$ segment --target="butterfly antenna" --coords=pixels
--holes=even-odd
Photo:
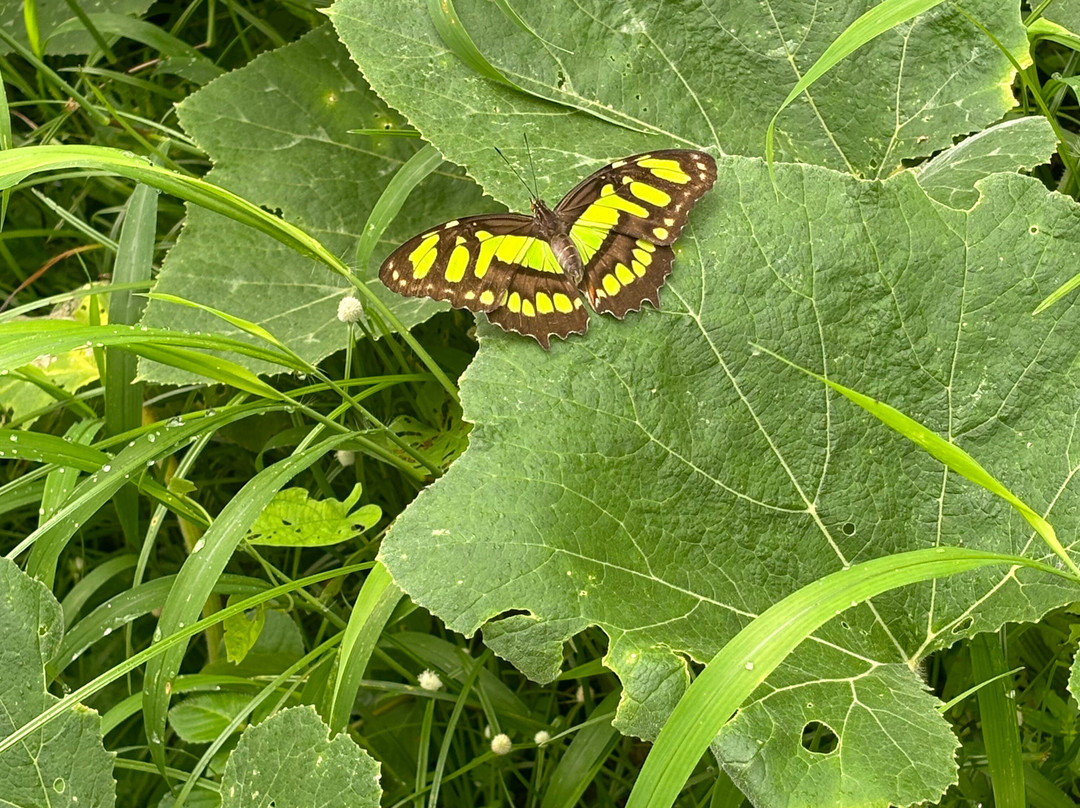
[[[524,132],[523,135],[529,161],[533,183],[533,199],[539,199],[538,186],[534,162],[531,153],[531,149],[528,142],[527,132]]]
[[[529,187],[515,167],[509,159],[505,157],[505,156],[498,147],[494,147],[497,154],[501,157],[521,183],[529,194],[531,199],[535,199],[538,198]]]

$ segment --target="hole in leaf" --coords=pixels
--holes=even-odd
[[[951,630],[953,634],[959,635],[967,632],[974,622],[972,616],[966,616],[956,623]]]
[[[1040,229],[1038,225],[1031,225],[1029,229],[1030,234],[1034,235],[1038,234]]]
[[[812,753],[826,755],[835,751],[838,747],[839,739],[828,725],[818,721],[810,721],[803,728],[801,741],[803,748]]]
[[[856,528],[855,524],[851,522],[846,522],[842,527],[842,532],[847,536],[853,536],[856,532]]]

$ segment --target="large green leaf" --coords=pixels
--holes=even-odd
[[[185,101],[178,109],[183,126],[216,162],[208,179],[280,214],[316,237],[349,263],[368,215],[395,170],[420,146],[416,138],[348,134],[351,129],[401,129],[400,119],[372,94],[328,25],[221,78]],[[262,325],[310,362],[342,348],[349,331],[336,317],[338,301],[345,294],[346,282],[310,258],[302,256],[262,234],[196,206],[189,206],[187,225],[163,265],[156,290],[205,303]],[[353,268],[408,326],[424,320],[445,305],[390,294],[374,276],[378,264],[396,244],[439,219],[445,209],[473,214],[497,207],[457,169],[432,174],[412,195],[406,210],[385,233],[369,266]],[[212,314],[151,299],[143,323],[149,326],[234,333]],[[179,381],[179,371],[143,362],[143,372],[157,381]],[[245,365],[267,371],[268,366],[244,358]]]
[[[66,713],[53,724],[34,733],[0,756],[0,803],[6,806],[88,806],[106,808],[115,804],[115,783],[112,776],[113,756],[103,748],[100,718],[96,712],[81,706]],[[63,636],[63,619],[60,605],[44,585],[24,574],[13,562],[0,558],[0,630],[4,639],[0,646],[0,739],[7,736],[59,700],[46,690],[45,667],[56,654]]]
[[[299,808],[377,808],[380,800],[379,765],[368,753],[343,734],[329,739],[329,730],[311,706],[286,709],[244,732],[237,747],[231,754],[223,775],[222,808],[271,808],[275,806],[295,806]]]
[[[848,25],[877,2],[869,0],[821,5],[788,0],[735,4],[713,0],[676,0],[659,4],[570,0],[518,5],[529,26],[566,52],[546,45],[480,0],[459,0],[454,6],[481,51],[509,80],[539,96],[563,101],[563,108],[483,78],[446,50],[422,3],[399,4],[393,0],[338,0],[331,12],[339,33],[376,91],[454,162],[465,166],[490,190],[506,170],[490,157],[490,146],[517,147],[527,130],[536,153],[542,189],[551,178],[555,194],[567,189],[590,159],[609,158],[662,146],[692,145],[752,156],[763,154],[768,121],[798,79]],[[777,157],[833,167],[862,176],[888,177],[907,158],[928,155],[951,144],[953,135],[980,130],[1015,105],[1010,89],[1013,68],[993,43],[948,3],[858,49],[780,116],[777,134]],[[1027,43],[1015,5],[979,0],[963,5],[1022,59]],[[629,129],[610,126],[594,115],[621,121]],[[522,198],[507,184],[505,200]]]
[[[475,423],[469,450],[399,518],[383,545],[382,558],[406,593],[465,634],[485,626],[485,641],[536,679],[550,680],[558,671],[562,641],[591,624],[612,638],[606,661],[626,685],[618,721],[624,731],[652,738],[689,679],[685,657],[704,662],[749,619],[800,586],[857,560],[923,547],[953,545],[1055,559],[1010,505],[946,470],[933,458],[836,394],[758,349],[758,345],[896,407],[967,451],[1053,524],[1068,547],[1075,539],[1077,498],[1069,434],[1080,405],[1078,310],[1067,300],[1037,319],[1029,314],[1043,296],[1074,271],[1080,249],[1080,213],[1072,201],[1018,175],[994,174],[978,183],[979,199],[970,210],[953,209],[930,198],[909,171],[885,181],[863,182],[822,168],[777,165],[775,189],[761,161],[724,158],[715,190],[701,202],[678,246],[674,274],[661,296],[663,308],[616,321],[594,315],[588,336],[557,344],[548,355],[527,341],[481,325],[481,350],[461,381],[465,417]],[[1077,596],[1074,588],[1012,572],[985,571],[899,591],[852,610],[803,646],[726,729],[718,744],[729,772],[758,805],[796,804],[811,791],[828,804],[903,804],[936,797],[954,777],[954,739],[914,670],[922,656],[975,632],[1034,617]],[[842,740],[837,753],[819,756],[801,747],[802,728],[814,720],[830,726]],[[526,612],[489,623],[508,610]]]

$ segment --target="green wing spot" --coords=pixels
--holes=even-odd
[[[632,181],[629,185],[631,194],[644,201],[657,207],[665,207],[671,203],[671,196],[659,189],[645,183]]]
[[[437,234],[433,234],[423,239],[419,246],[409,254],[408,258],[413,267],[413,277],[418,280],[423,278],[427,275],[435,261],[438,252],[436,248],[439,238]]]
[[[447,282],[454,283],[460,282],[463,278],[471,256],[468,248],[463,245],[459,245],[454,247],[447,265],[444,275]]]

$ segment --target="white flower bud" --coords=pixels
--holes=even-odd
[[[538,746],[542,746],[546,744],[550,739],[550,733],[544,730],[539,730],[534,736],[534,741]]]
[[[348,295],[339,301],[337,316],[340,321],[347,323],[354,323],[360,320],[363,314],[363,307],[360,301],[352,295]]]
[[[443,684],[439,676],[433,671],[426,669],[419,674],[418,679],[418,683],[422,689],[430,691],[436,691],[441,689]]]
[[[500,733],[491,740],[491,751],[497,755],[504,755],[509,753],[512,748],[512,743],[508,735],[504,733]]]

